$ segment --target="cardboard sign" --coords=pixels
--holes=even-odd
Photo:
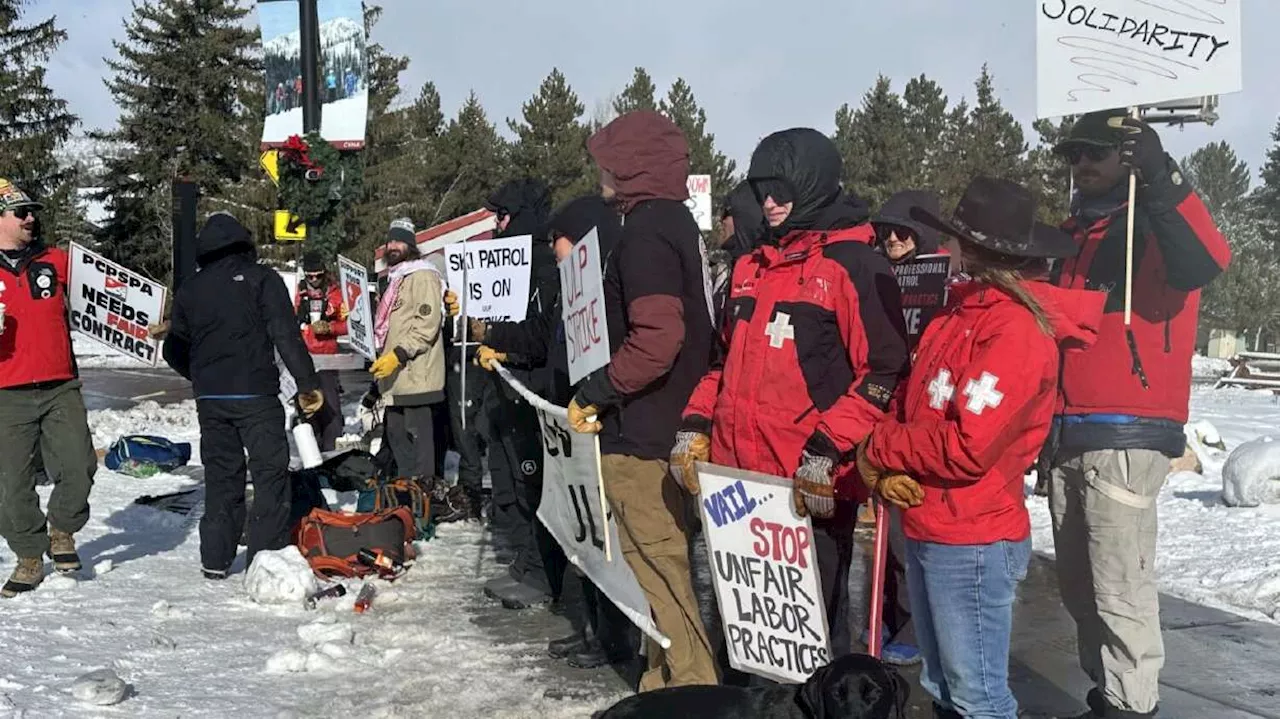
[[[781,682],[801,683],[831,659],[829,634],[810,520],[796,515],[789,480],[699,462],[700,510],[731,667]]]
[[[584,571],[596,586],[646,634],[661,643],[664,638],[653,622],[645,596],[630,568],[616,549],[611,562],[605,557],[605,532],[609,535],[610,546],[619,547],[618,530],[612,514],[602,508],[598,486],[596,443],[593,436],[572,431],[564,418],[540,409],[544,450],[543,490],[537,516],[563,549],[570,561]]]
[[[575,245],[572,254],[558,264],[561,284],[562,314],[568,357],[570,383],[575,384],[591,373],[607,365],[611,356],[604,296],[601,255],[597,231],[594,227],[584,238]]]
[[[933,316],[946,304],[950,271],[950,256],[939,254],[917,256],[908,261],[892,265],[900,287],[904,319],[909,339],[914,345]]]
[[[1037,69],[1037,117],[1045,118],[1235,92],[1242,89],[1241,0],[1036,0]]]
[[[72,329],[109,347],[122,355],[151,366],[156,366],[160,359],[160,341],[148,337],[148,326],[162,320],[167,289],[163,286],[72,242],[70,248],[69,304]]]
[[[374,317],[368,290],[368,274],[365,268],[352,260],[340,255],[338,259],[340,285],[344,304],[347,309],[347,336],[352,348],[370,360],[376,359],[376,352],[374,332]]]
[[[448,287],[465,300],[463,304],[467,316],[491,321],[521,322],[525,318],[529,300],[532,236],[527,236],[457,243],[446,247]],[[464,261],[467,269],[464,278]]]
[[[711,175],[690,175],[687,179],[687,190],[690,196],[685,204],[690,210],[701,231],[708,232],[713,229]]]

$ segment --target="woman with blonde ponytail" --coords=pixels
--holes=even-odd
[[[908,585],[916,634],[924,660],[921,684],[934,699],[935,717],[1017,717],[1017,704],[1008,687],[1008,654],[1015,589],[1026,572],[1031,550],[1029,516],[1024,503],[1023,477],[1048,435],[1055,407],[1060,352],[1086,348],[1094,340],[1105,300],[1103,293],[1060,289],[1043,281],[1049,259],[1073,256],[1077,250],[1069,235],[1035,221],[1035,203],[1027,189],[1008,181],[979,177],[970,184],[949,222],[920,207],[911,211],[912,218],[949,236],[963,272],[951,287],[947,307],[931,320],[920,340],[911,376],[897,396],[898,415],[879,422],[858,450],[858,472],[873,493],[903,510]]]

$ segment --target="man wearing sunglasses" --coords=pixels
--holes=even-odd
[[[1205,208],[1150,126],[1117,110],[1084,114],[1054,151],[1070,163],[1076,193],[1065,229],[1074,234],[1080,254],[1058,264],[1052,276],[1060,287],[1104,290],[1109,293],[1097,343],[1089,350],[1063,356],[1059,415],[1040,462],[1050,473],[1049,489],[1061,596],[1077,625],[1080,664],[1096,685],[1087,697],[1090,710],[1079,717],[1150,717],[1157,711],[1159,674],[1164,658],[1154,571],[1157,521],[1155,500],[1170,469],[1170,459],[1183,453],[1200,291],[1227,267],[1231,251]],[[1129,172],[1136,173],[1131,328],[1124,323]]]
[[[81,567],[73,536],[89,518],[88,498],[97,465],[72,349],[66,307],[69,256],[60,249],[47,247],[36,236],[37,214],[43,206],[7,180],[0,179],[0,332],[0,532],[16,556],[18,564],[0,592],[0,596],[9,597],[35,589],[44,577],[44,554],[50,555],[58,572],[74,572]],[[54,482],[46,521],[36,489],[36,460],[43,454],[48,475]]]
[[[347,309],[338,283],[328,269],[324,256],[316,251],[308,251],[303,258],[303,279],[298,289],[296,307],[303,338],[309,353],[313,355],[335,355],[339,353],[338,338],[347,334]],[[340,401],[341,389],[338,370],[326,370],[317,372],[325,402],[323,409],[308,419],[316,433],[321,451],[332,451],[343,431],[343,421]]]

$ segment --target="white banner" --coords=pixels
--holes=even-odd
[[[457,243],[446,247],[448,286],[462,299],[466,290],[464,306],[469,317],[493,321],[521,322],[525,317],[529,300],[532,236],[527,236]],[[464,256],[466,264],[466,276],[464,281]]]
[[[611,356],[603,284],[601,252],[597,230],[593,228],[584,238],[575,245],[572,253],[558,264],[561,284],[562,316],[567,347],[570,382],[575,385],[583,378],[608,364]]]
[[[1046,118],[1236,92],[1242,89],[1241,17],[1240,0],[1038,0],[1036,4],[1037,70],[1037,117]]]
[[[72,329],[105,345],[122,355],[154,367],[160,361],[160,342],[149,337],[148,326],[162,320],[167,288],[72,242],[70,249],[69,303]]]
[[[338,258],[340,287],[347,314],[347,336],[352,348],[370,360],[376,359],[376,349],[373,329],[374,319],[368,289],[368,273],[363,266],[341,255]]]
[[[528,390],[499,363],[495,363],[498,375],[538,410],[544,443],[543,491],[537,516],[563,549],[570,562],[582,570],[600,590],[644,633],[665,648],[670,646],[670,640],[658,630],[652,619],[648,603],[632,571],[618,551],[614,551],[612,561],[606,557],[604,532],[608,532],[609,547],[619,547],[618,530],[611,513],[603,511],[599,487],[597,442],[594,436],[573,432],[568,425],[566,408],[555,405]]]
[[[733,668],[782,682],[803,683],[814,671],[831,660],[828,628],[810,520],[796,515],[789,480],[699,462],[700,508],[716,594],[724,627],[726,645]]]
[[[704,232],[709,232],[713,229],[712,188],[711,175],[690,175],[687,179],[687,190],[690,196],[685,204],[690,210],[700,230]]]

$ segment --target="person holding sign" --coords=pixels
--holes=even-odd
[[[17,558],[15,569],[0,591],[3,598],[34,590],[44,577],[43,556],[50,555],[58,572],[75,572],[82,566],[73,537],[89,519],[89,498],[97,463],[72,347],[67,309],[68,254],[59,248],[46,246],[38,235],[37,214],[44,206],[5,179],[0,179],[0,532]],[[38,463],[43,458],[47,475],[55,482],[45,517],[36,488]]]
[[[887,262],[873,250],[874,234],[865,202],[841,188],[842,161],[832,141],[816,130],[798,127],[767,136],[754,151],[747,176],[770,228],[770,242],[736,263],[721,333],[728,355],[702,378],[685,410],[671,459],[672,473],[692,495],[700,492],[693,463],[700,460],[792,479],[798,506],[814,516],[815,544],[834,657],[851,651],[847,580],[852,554],[856,506],[852,492],[835,493],[837,478],[852,468],[853,451],[884,413],[896,386],[909,367],[898,287]]]
[[[249,520],[246,568],[259,550],[279,550],[290,543],[291,492],[288,472],[289,446],[285,433],[285,410],[278,398],[280,375],[276,362],[277,352],[298,387],[297,401],[304,416],[313,416],[323,407],[324,398],[314,365],[301,337],[286,284],[273,269],[258,263],[253,235],[229,212],[211,213],[197,238],[197,264],[201,270],[181,285],[173,305],[170,332],[163,348],[164,359],[175,371],[192,382],[201,434],[201,459],[205,468],[205,512],[200,521],[200,547],[203,576],[213,581],[227,578],[245,526],[246,458],[254,487],[254,499]]]
[[[1100,339],[1090,351],[1063,359],[1059,435],[1047,445],[1040,465],[1047,471],[1061,594],[1077,625],[1080,663],[1096,684],[1088,699],[1094,716],[1143,716],[1155,713],[1163,655],[1155,567],[1157,512],[1155,500],[1169,472],[1171,459],[1183,454],[1200,293],[1230,262],[1230,248],[1205,207],[1150,126],[1117,110],[1083,115],[1055,151],[1070,163],[1077,194],[1064,228],[1074,235],[1077,250],[1054,270],[1054,283],[1061,287],[1102,289],[1108,292]],[[1133,225],[1132,317],[1125,316],[1129,173],[1137,175]]]
[[[1076,250],[1068,234],[1035,221],[1035,201],[1029,190],[1009,181],[979,177],[970,182],[950,222],[917,207],[910,217],[957,239],[961,264],[971,280],[953,285],[947,309],[925,329],[908,383],[896,399],[897,416],[879,422],[858,450],[857,463],[863,481],[874,492],[903,511],[912,618],[924,660],[921,684],[934,700],[936,717],[1016,718],[1018,705],[1008,686],[1008,661],[1015,590],[1026,573],[1031,551],[1030,522],[1024,499],[1023,477],[1048,434],[1054,410],[1060,352],[1082,349],[1094,341],[1101,318],[1102,293],[1059,289],[1042,280],[1048,259],[1070,256]]]
[[[637,111],[618,117],[590,138],[588,148],[600,169],[602,195],[625,216],[621,240],[606,262],[604,281],[605,310],[611,354],[610,364],[585,378],[568,407],[568,421],[576,432],[600,432],[602,474],[609,505],[618,523],[622,553],[645,594],[658,630],[672,642],[668,650],[651,640],[647,644],[648,667],[640,681],[641,692],[672,686],[718,683],[716,667],[694,595],[690,570],[686,501],[668,472],[667,461],[684,405],[709,364],[715,343],[706,266],[698,226],[686,205],[689,150],[685,136],[671,120],[654,111]]]
[[[318,251],[309,251],[303,257],[303,281],[299,285],[295,307],[308,351],[314,355],[334,355],[339,353],[338,338],[347,334],[347,308],[340,288],[326,264],[324,257]],[[316,431],[321,451],[332,451],[343,430],[343,420],[340,401],[341,391],[338,370],[318,371],[325,402],[325,408],[308,420]]]

